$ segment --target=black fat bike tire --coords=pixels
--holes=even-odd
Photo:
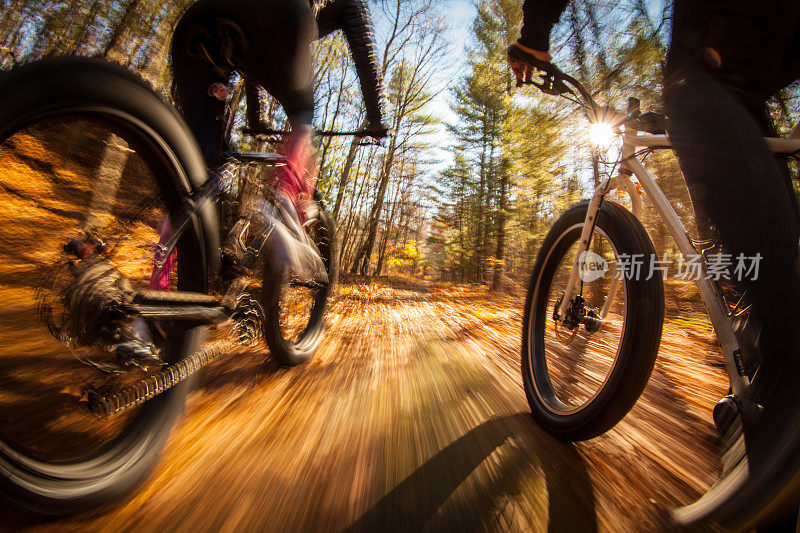
[[[262,295],[262,303],[265,311],[264,322],[264,337],[271,354],[282,366],[294,366],[305,363],[312,359],[324,337],[326,312],[329,298],[338,280],[339,272],[339,248],[335,220],[321,205],[318,219],[312,222],[313,227],[310,232],[321,255],[329,277],[329,284],[317,291],[307,326],[296,341],[287,340],[282,333],[280,323],[280,286],[286,279],[287,272],[281,265],[272,269],[267,261],[265,266]]]
[[[558,219],[546,236],[537,257],[529,283],[524,313],[522,351],[522,375],[525,392],[534,418],[541,427],[559,439],[567,441],[579,441],[594,438],[616,425],[631,409],[641,394],[651,374],[659,347],[664,317],[664,296],[662,279],[657,275],[649,279],[627,280],[625,287],[627,312],[616,363],[603,387],[592,400],[575,413],[559,414],[548,408],[538,393],[532,354],[544,349],[533,334],[535,327],[543,328],[551,319],[552,310],[547,306],[548,295],[556,268],[571,245],[579,239],[583,223],[587,214],[589,202],[585,201],[573,206]],[[596,227],[602,229],[611,241],[619,254],[643,254],[646,259],[655,256],[653,245],[641,224],[626,208],[605,200],[598,211]]]
[[[151,161],[163,174],[156,176],[164,202],[170,212],[177,212],[190,192],[206,179],[205,166],[194,139],[178,114],[161,100],[145,82],[121,67],[95,59],[72,57],[38,61],[3,74],[0,79],[0,141],[38,120],[61,114],[87,113],[112,121],[147,146]],[[25,456],[0,440],[0,496],[25,511],[37,514],[58,516],[80,512],[117,499],[133,491],[151,472],[167,440],[170,431],[182,411],[192,380],[188,380],[143,405],[134,419],[118,436],[90,456],[68,462],[47,462]],[[178,246],[179,262],[178,281],[180,289],[203,292],[207,289],[208,270],[218,264],[218,248],[214,248],[217,232],[215,227],[209,228],[208,221],[214,212],[207,209],[194,219]],[[205,327],[175,326],[167,341],[166,360],[174,361],[199,349],[204,337]]]

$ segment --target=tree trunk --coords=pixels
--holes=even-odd
[[[483,245],[482,241],[483,233],[483,224],[485,223],[484,200],[485,190],[486,164],[486,146],[484,141],[481,155],[479,173],[479,184],[476,211],[477,209],[475,220],[478,222],[475,234],[475,244],[473,252],[472,269],[473,272],[471,277],[473,282],[478,282],[482,281],[482,266],[484,258],[482,257]]]
[[[487,141],[490,145],[488,159],[486,167],[485,190],[482,222],[481,255],[483,259],[480,265],[481,270],[479,282],[488,281],[489,274],[487,270],[487,259],[490,255],[490,240],[491,206],[493,191],[493,183],[495,172],[494,141],[490,132]]]
[[[335,203],[332,214],[334,219],[339,220],[339,213],[346,188],[348,184],[351,170],[360,145],[360,139],[354,137],[351,142],[343,170],[338,183],[337,197]]]
[[[85,44],[90,34],[95,19],[101,6],[99,1],[95,0],[90,7],[83,21],[83,24],[78,29],[73,38],[71,54],[76,55],[81,45]]]
[[[391,236],[391,231],[394,225],[394,220],[397,210],[397,205],[399,201],[400,191],[399,185],[395,193],[390,213],[387,219],[384,230],[379,247],[379,250],[377,264],[373,275],[378,276],[381,274],[387,246],[389,240]]]
[[[500,193],[499,204],[497,238],[497,244],[495,256],[497,261],[495,265],[494,277],[492,286],[494,290],[500,289],[502,284],[504,252],[505,236],[505,228],[507,195],[506,194],[508,183],[507,172],[504,167],[501,171]]]
[[[389,148],[381,176],[377,197],[369,216],[369,228],[367,238],[357,254],[351,270],[351,274],[359,273],[366,276],[368,272],[370,260],[375,242],[380,213],[382,210],[386,191],[393,163],[394,154],[397,147],[396,142],[397,137],[395,135],[391,140]]]
[[[354,182],[354,195],[350,202],[350,212],[347,221],[346,229],[343,235],[341,248],[340,263],[342,270],[346,270],[346,264],[345,260],[351,258],[352,241],[351,237],[358,234],[357,219],[360,215],[364,203],[365,191],[370,180],[369,172],[364,173],[360,184]],[[368,169],[372,168],[372,162],[374,158],[374,151],[367,156],[366,167]],[[360,172],[364,158],[360,157],[355,172],[357,178]]]

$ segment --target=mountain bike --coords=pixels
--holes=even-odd
[[[131,492],[151,471],[200,369],[240,345],[251,346],[289,366],[310,360],[323,338],[325,308],[339,269],[335,223],[322,205],[300,224],[284,219],[283,207],[265,175],[284,162],[280,155],[260,151],[227,153],[227,162],[210,176],[190,131],[176,111],[162,101],[147,84],[123,68],[99,60],[73,57],[36,61],[0,75],[0,296],[4,302],[0,314],[0,495],[25,510],[55,516],[85,510]],[[325,279],[298,277],[285,258],[292,252],[281,239],[298,241],[324,265]],[[245,255],[227,266],[222,247],[239,245]]]
[[[594,132],[622,135],[622,147],[616,160],[618,173],[603,180],[594,165],[596,188],[591,199],[574,205],[559,217],[547,234],[538,253],[528,287],[524,313],[521,368],[525,392],[535,420],[543,428],[562,440],[577,441],[594,438],[616,425],[632,408],[649,380],[659,348],[664,317],[664,291],[661,271],[649,272],[640,260],[657,257],[652,243],[640,220],[643,194],[647,196],[684,258],[694,258],[695,281],[721,346],[730,385],[730,395],[717,404],[712,415],[733,450],[745,450],[740,421],[744,411],[758,407],[747,402],[745,394],[757,370],[757,359],[741,327],[749,310],[744,293],[732,300],[716,273],[715,259],[725,254],[713,254],[714,242],[692,240],[672,205],[640,159],[651,150],[671,148],[664,116],[656,112],[641,113],[639,100],[630,97],[626,113],[598,105],[581,83],[553,66],[512,47],[508,53],[540,69],[542,78],[531,82],[546,94],[567,97],[585,111]],[[697,502],[674,511],[673,517],[679,525],[695,526],[712,517],[726,528],[741,529],[765,518],[764,509],[788,494],[746,494],[738,489],[747,469],[747,459],[730,467],[735,471],[722,478]],[[766,138],[773,153],[795,158],[800,151],[800,128],[796,127],[788,138]],[[631,211],[608,196],[616,190],[626,192],[631,201]],[[800,471],[800,461],[787,464]]]

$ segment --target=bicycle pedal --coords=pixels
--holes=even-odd
[[[729,430],[732,424],[741,424],[742,420],[753,422],[760,416],[763,410],[763,406],[749,399],[737,397],[733,395],[728,395],[723,398],[717,403],[713,409],[712,416],[717,429],[721,436],[726,434]]]
[[[733,396],[729,395],[721,399],[714,407],[712,413],[713,419],[719,433],[722,434],[726,433],[727,428],[732,424],[739,415],[739,409]]]
[[[720,400],[714,407],[712,414],[719,436],[719,444],[721,455],[720,459],[722,467],[722,477],[724,477],[736,467],[746,455],[743,426],[743,419],[741,409],[737,400],[733,395],[728,395]]]

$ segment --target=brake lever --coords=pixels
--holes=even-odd
[[[536,69],[540,74],[541,82],[531,81],[529,82],[523,81],[523,84],[536,86],[540,90],[546,94],[558,96],[567,93],[576,96],[572,90],[563,80],[563,74],[556,66],[549,62],[543,61],[511,44],[507,52],[508,56],[522,61]]]
[[[574,96],[574,93],[562,80],[550,75],[543,75],[541,84],[534,81],[524,83],[536,86],[541,91],[546,94],[557,96],[568,93]]]

